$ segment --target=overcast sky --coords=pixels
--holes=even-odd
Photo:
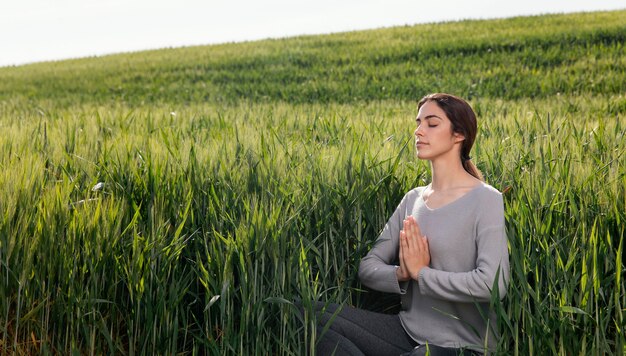
[[[516,1],[494,0],[458,0],[436,1],[410,0],[319,0],[312,1],[289,0],[172,0],[0,0],[0,66],[150,49],[283,37],[304,34],[318,34],[452,20],[507,17],[521,15],[621,9],[626,8],[626,0],[530,0]]]

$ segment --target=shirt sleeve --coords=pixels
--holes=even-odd
[[[396,272],[399,248],[399,233],[406,215],[407,207],[407,202],[411,193],[409,192],[402,200],[390,218],[373,246],[366,256],[361,261],[359,267],[359,277],[362,283],[368,287],[379,291],[400,294],[404,294],[408,282],[404,282],[400,283],[397,278]]]
[[[449,272],[426,267],[421,270],[418,277],[419,290],[422,294],[449,301],[462,302],[485,302],[490,300],[494,287],[498,287],[498,292],[501,299],[505,296],[509,279],[509,264],[508,243],[505,229],[503,201],[501,193],[491,195],[487,202],[489,209],[482,209],[477,219],[476,232],[476,245],[477,251],[476,268],[467,272]]]

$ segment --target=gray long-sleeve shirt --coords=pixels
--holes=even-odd
[[[422,198],[423,187],[416,188],[407,193],[389,220],[371,250],[362,260],[359,267],[359,277],[364,285],[380,291],[401,294],[402,309],[399,315],[406,332],[420,344],[428,343],[440,346],[458,348],[463,347],[483,351],[494,348],[496,343],[494,314],[489,309],[492,288],[497,285],[501,299],[505,295],[509,277],[509,264],[502,195],[490,185],[482,183],[451,203],[436,209],[429,208]],[[418,281],[398,282],[396,272],[399,250],[399,236],[405,217],[413,215],[420,227],[422,234],[428,238],[431,259],[430,266],[423,268],[419,274]]]

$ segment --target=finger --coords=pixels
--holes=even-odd
[[[422,235],[421,230],[419,227],[419,225],[416,220],[413,216],[410,216],[410,220],[409,224],[411,231],[411,233],[413,236],[417,236],[421,237]]]
[[[411,232],[412,222],[412,216],[407,216],[404,221],[404,230],[405,230],[407,234],[407,238],[411,238],[412,236]]]
[[[414,225],[413,229],[415,230],[416,236],[422,237],[423,236],[420,228],[418,223],[415,221],[414,220]]]
[[[400,240],[399,257],[399,261],[400,267],[403,271],[405,268],[405,263],[404,258],[405,260],[406,242],[406,235],[404,231],[400,231]]]
[[[411,229],[413,226],[415,222],[414,216],[410,215],[406,218],[408,228]]]
[[[406,231],[409,227],[410,223],[408,218],[405,218],[403,221],[403,230]]]
[[[411,217],[410,226],[412,235],[415,237],[420,237],[422,236],[421,231],[419,227],[419,225],[416,220],[412,215]]]
[[[418,240],[417,242],[418,237],[417,233],[416,226],[417,225],[413,216],[409,216],[408,227],[408,238],[410,246],[415,249],[419,249]]]
[[[405,222],[405,228],[409,237],[411,237],[411,232],[412,220],[412,216],[406,216],[408,217],[404,220]]]
[[[425,237],[419,237],[420,244],[420,248],[421,252],[425,254],[429,254],[429,250],[428,239]]]

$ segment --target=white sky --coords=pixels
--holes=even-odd
[[[451,20],[506,17],[521,15],[621,9],[626,8],[626,0],[429,0],[317,0],[311,1],[289,0],[114,0],[0,0],[0,66],[141,50],[281,37],[305,34],[317,34]]]

